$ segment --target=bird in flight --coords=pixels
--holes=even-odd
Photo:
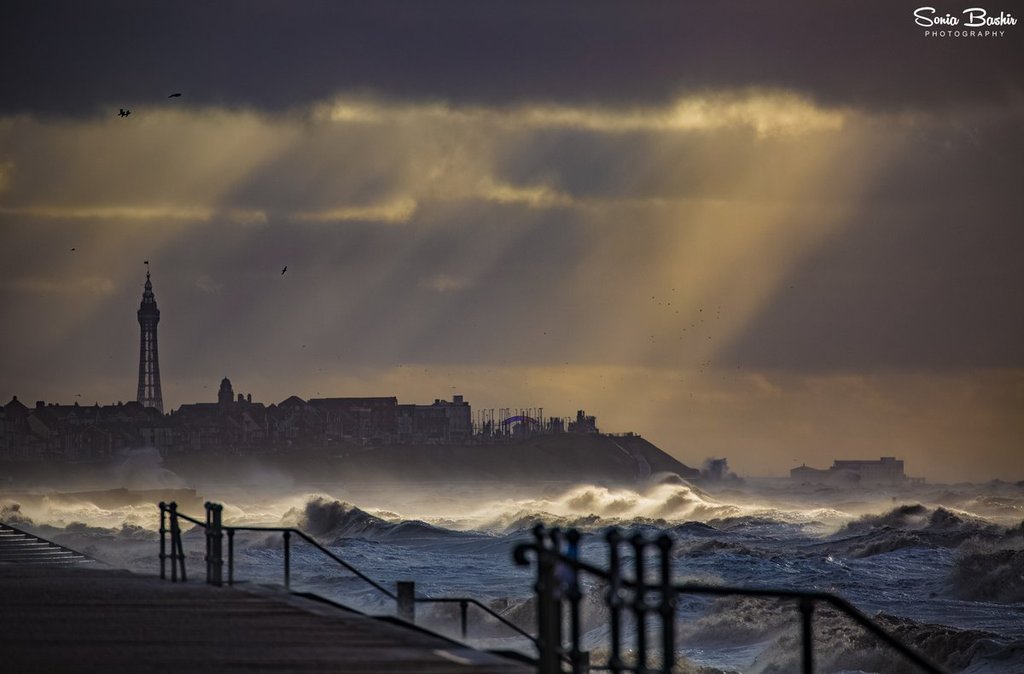
[[[119,110],[118,116],[121,117],[126,117],[130,115],[131,113],[130,109],[123,109],[123,108]]]
[[[70,250],[71,252],[75,252],[76,250],[75,246],[74,248],[73,246]]]
[[[281,271],[281,275],[284,275],[287,271],[288,268],[286,264]]]
[[[169,95],[168,98],[175,98],[180,97],[183,95],[179,92],[177,92]]]

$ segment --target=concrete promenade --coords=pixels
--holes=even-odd
[[[526,674],[534,669],[496,656],[465,648],[443,638],[280,591],[211,587],[196,581],[181,585],[117,570],[84,567],[52,568],[0,564],[0,671],[12,674],[26,672],[217,672],[244,671],[364,673],[469,674]]]

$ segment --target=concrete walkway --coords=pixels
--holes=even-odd
[[[195,582],[176,584],[126,572],[92,567],[44,568],[0,564],[0,668],[5,672],[209,672],[246,671],[364,673],[373,672],[431,674],[528,674],[533,668],[471,649],[420,631],[274,590],[255,592],[238,588],[218,588]]]

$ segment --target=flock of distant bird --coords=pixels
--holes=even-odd
[[[130,109],[120,108],[118,114],[118,116],[123,118],[131,115],[132,114]],[[181,92],[176,92],[167,96],[167,98],[177,98],[182,96]]]
[[[120,108],[117,116],[123,118],[129,117],[132,113],[130,109]],[[170,99],[173,98],[178,98],[182,96],[182,93],[178,92],[174,92],[166,97]],[[280,272],[282,276],[286,274],[288,267],[284,266]],[[72,252],[76,252],[76,248],[73,247],[69,250]]]

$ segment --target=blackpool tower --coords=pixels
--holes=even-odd
[[[153,291],[147,262],[146,280],[141,303],[137,314],[141,332],[137,401],[145,407],[153,407],[163,413],[158,356],[157,327],[160,316]]]

